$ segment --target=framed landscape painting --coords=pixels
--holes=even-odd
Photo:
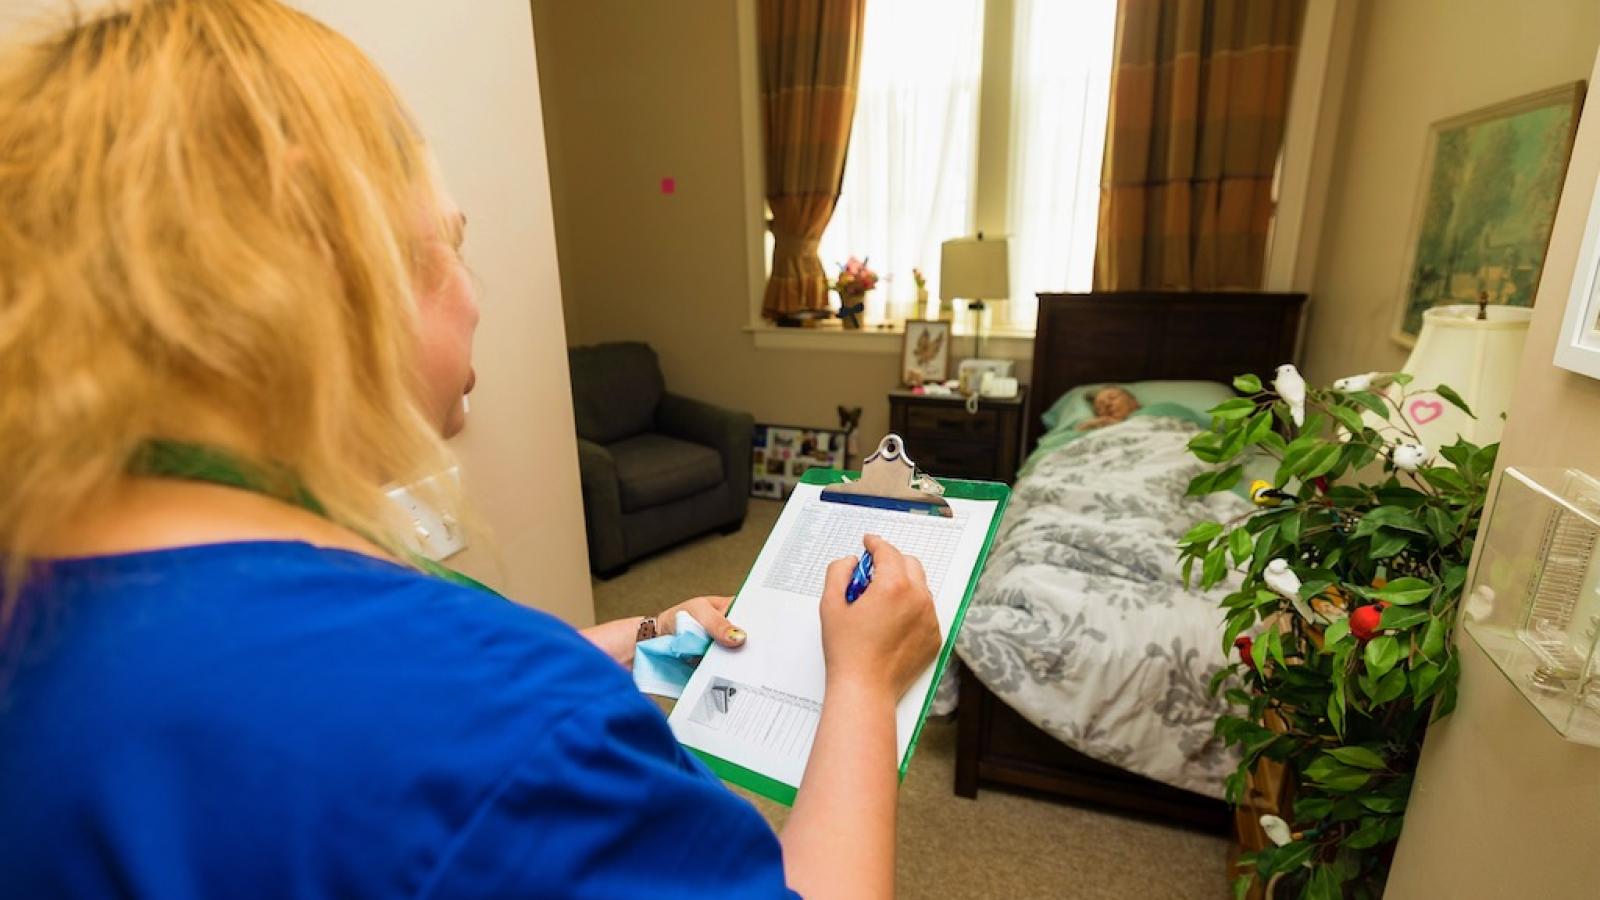
[[[1477,303],[1482,296],[1492,303],[1527,307],[1533,304],[1586,86],[1580,81],[1508,101],[1433,124],[1412,225],[1402,298],[1392,336],[1404,346],[1414,345],[1424,311],[1438,304]]]

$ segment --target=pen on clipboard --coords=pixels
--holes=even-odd
[[[864,593],[870,583],[873,573],[873,559],[870,551],[864,551],[860,557],[845,591],[845,598],[848,603],[853,603]]]

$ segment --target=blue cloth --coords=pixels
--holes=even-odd
[[[296,543],[234,543],[57,562],[22,593],[24,618],[7,643],[20,656],[0,690],[0,890],[7,897],[594,897],[787,897],[778,842],[752,806],[727,790],[675,742],[660,712],[634,688],[627,673],[558,620],[485,593],[444,583],[375,559]]]
[[[632,673],[635,684],[643,692],[675,699],[680,697],[695,668],[711,646],[712,640],[702,626],[688,612],[678,611],[674,621],[674,632],[636,643]]]

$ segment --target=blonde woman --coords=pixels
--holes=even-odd
[[[459,253],[466,223],[433,175],[428,153],[382,75],[345,39],[273,0],[145,0],[0,55],[0,471],[0,563],[0,893],[16,897],[744,896],[891,894],[895,781],[893,704],[937,648],[937,628],[920,566],[872,538],[878,576],[861,602],[842,599],[851,559],[834,563],[820,604],[829,698],[799,798],[781,838],[674,743],[662,717],[607,655],[627,660],[640,620],[609,623],[581,634],[544,615],[416,567],[393,537],[381,486],[447,465],[442,437],[460,427],[477,309]],[[683,605],[729,645],[742,642],[721,615],[727,601],[698,598]]]

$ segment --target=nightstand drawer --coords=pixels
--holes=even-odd
[[[947,405],[913,405],[906,409],[906,436],[908,440],[912,437],[918,435],[947,439],[988,440],[995,434],[999,416],[995,410],[981,408],[975,413],[968,413],[962,404]]]
[[[907,449],[919,468],[937,477],[945,477],[988,480],[996,478],[995,447],[991,444],[971,444],[951,442],[926,442],[919,444],[911,439],[907,439]]]

